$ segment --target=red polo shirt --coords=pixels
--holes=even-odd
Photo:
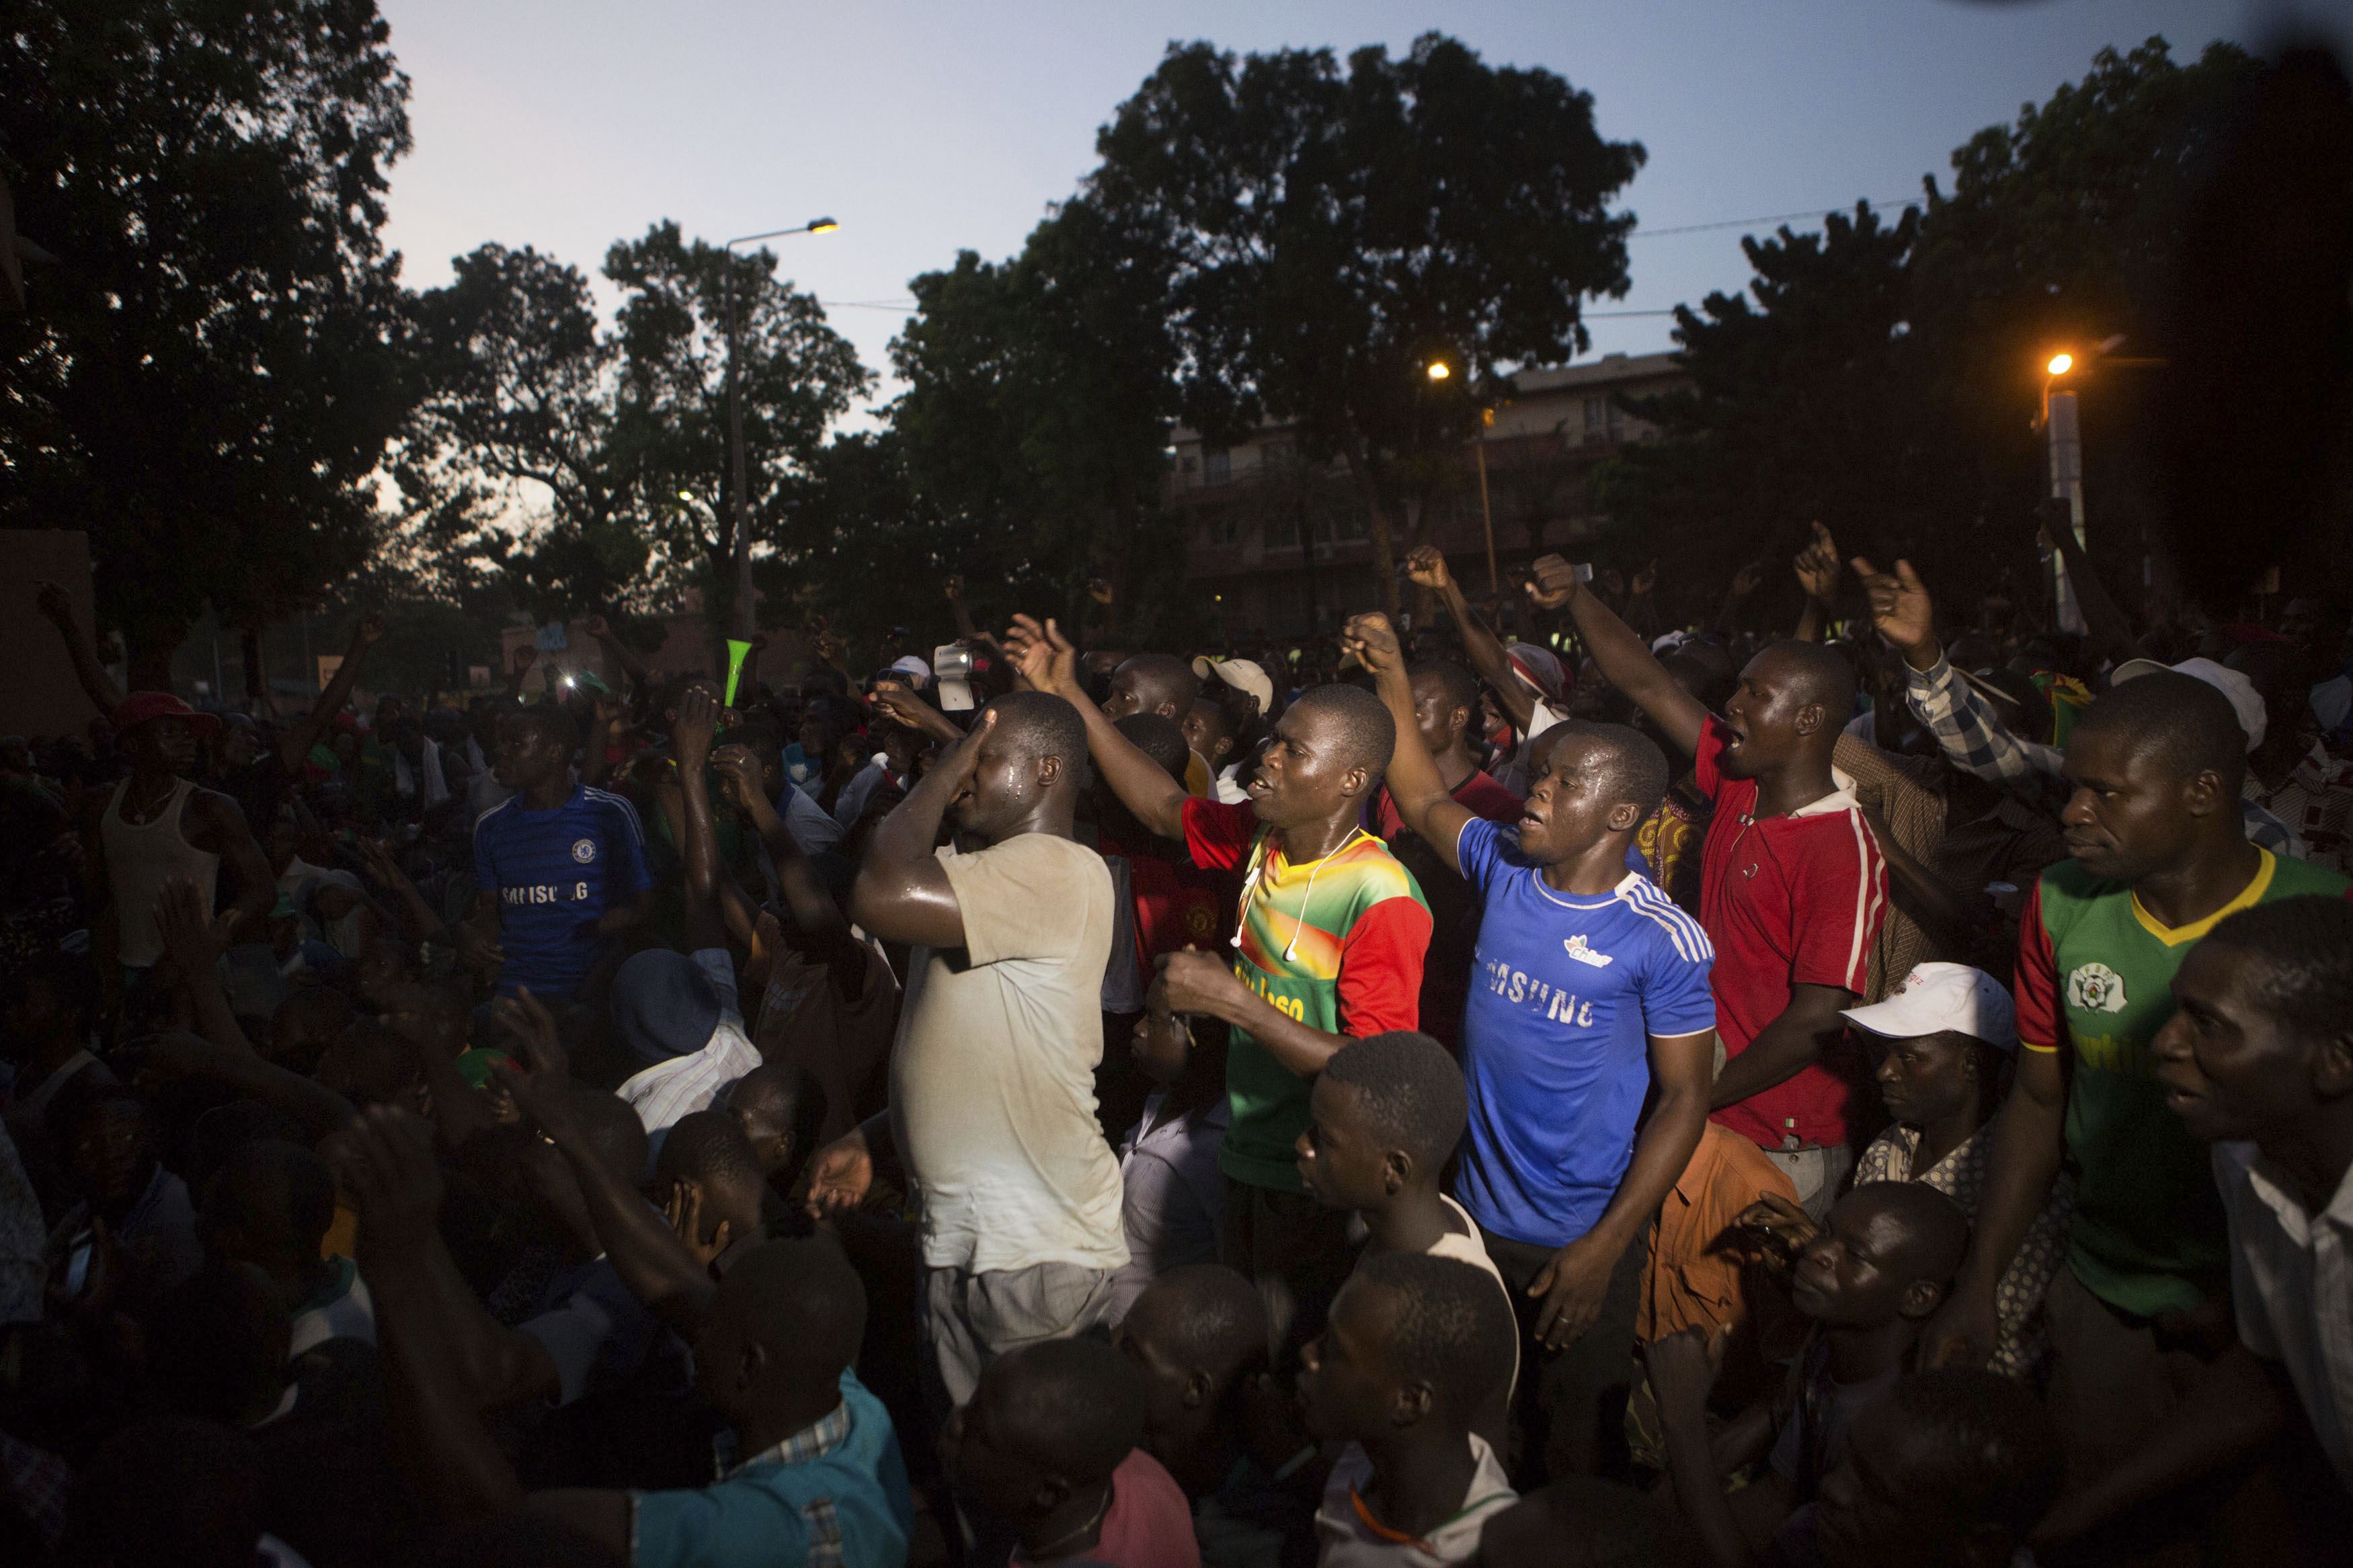
[[[1716,805],[1704,846],[1700,920],[1717,954],[1710,981],[1716,1003],[1718,1031],[1729,1060],[1788,1007],[1794,984],[1836,986],[1862,994],[1866,984],[1869,952],[1887,906],[1886,873],[1881,851],[1851,792],[1841,789],[1785,816],[1755,817],[1758,784],[1725,777],[1718,765],[1730,732],[1711,715],[1700,736],[1696,784]],[[1802,1145],[1846,1142],[1849,1083],[1831,1066],[1818,1061],[1779,1084],[1712,1114],[1712,1119],[1769,1150],[1779,1150],[1792,1132]]]

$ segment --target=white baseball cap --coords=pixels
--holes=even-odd
[[[2008,989],[1988,973],[1968,965],[1940,962],[1920,963],[1883,1001],[1872,1005],[1844,1010],[1841,1015],[1861,1029],[1886,1037],[1911,1038],[1948,1031],[1963,1034],[2004,1051],[2015,1051],[2018,1041],[2013,1002]]]
[[[2211,685],[2229,700],[2247,737],[2246,748],[2250,752],[2261,745],[2267,731],[2267,709],[2249,676],[2200,656],[2168,667],[2148,658],[2133,658],[2117,665],[2109,677],[2112,688],[2148,674],[2168,670],[2188,676]]]
[[[1219,660],[1198,655],[1190,662],[1197,679],[1206,679],[1213,675],[1225,685],[1249,694],[1257,703],[1261,715],[1272,713],[1274,693],[1273,685],[1262,667],[1255,661],[1240,658]]]

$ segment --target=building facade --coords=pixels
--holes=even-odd
[[[1346,615],[1384,602],[1373,569],[1363,500],[1344,469],[1304,461],[1284,428],[1271,426],[1231,448],[1210,448],[1192,430],[1177,429],[1166,498],[1169,515],[1187,531],[1188,581],[1215,598],[1227,634],[1293,637],[1335,629]],[[1591,508],[1588,482],[1594,467],[1626,445],[1655,433],[1622,407],[1620,399],[1650,397],[1688,384],[1673,354],[1607,355],[1586,364],[1519,373],[1479,442],[1466,444],[1460,462],[1437,488],[1423,516],[1394,521],[1398,558],[1417,543],[1435,544],[1474,597],[1488,589],[1487,519],[1492,516],[1498,579],[1507,585],[1536,556],[1574,552],[1607,521]],[[1483,456],[1486,498],[1482,510],[1479,461]]]

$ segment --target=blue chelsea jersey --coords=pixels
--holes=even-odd
[[[575,992],[597,954],[596,924],[609,907],[628,901],[650,885],[638,813],[624,796],[576,784],[565,803],[549,811],[529,810],[519,795],[483,814],[474,825],[474,856],[478,887],[497,893],[503,963],[497,988],[503,994],[526,985],[538,996],[566,1000]]]

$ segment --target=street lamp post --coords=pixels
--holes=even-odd
[[[2060,352],[2047,361],[2043,416],[2048,437],[2051,495],[2068,502],[2071,527],[2079,546],[2085,543],[2083,458],[2077,393],[2058,384],[2074,370],[2073,355]],[[2053,549],[2051,559],[2056,619],[2061,630],[2080,634],[2086,626],[2073,584],[2070,582],[2064,554]]]
[[[1482,428],[1475,439],[1474,451],[1479,479],[1486,558],[1490,572],[1491,594],[1500,595],[1500,581],[1484,450],[1485,430],[1493,424],[1493,409],[1482,406],[1480,410]],[[1430,361],[1426,367],[1426,377],[1433,384],[1450,380],[1452,369],[1443,359]]]
[[[727,386],[729,411],[730,481],[736,583],[736,631],[741,639],[750,641],[755,631],[754,591],[752,583],[745,468],[738,382],[739,337],[734,298],[733,255],[735,247],[777,237],[831,232],[840,226],[832,217],[821,216],[801,226],[729,239],[723,245],[723,287],[728,345]]]

